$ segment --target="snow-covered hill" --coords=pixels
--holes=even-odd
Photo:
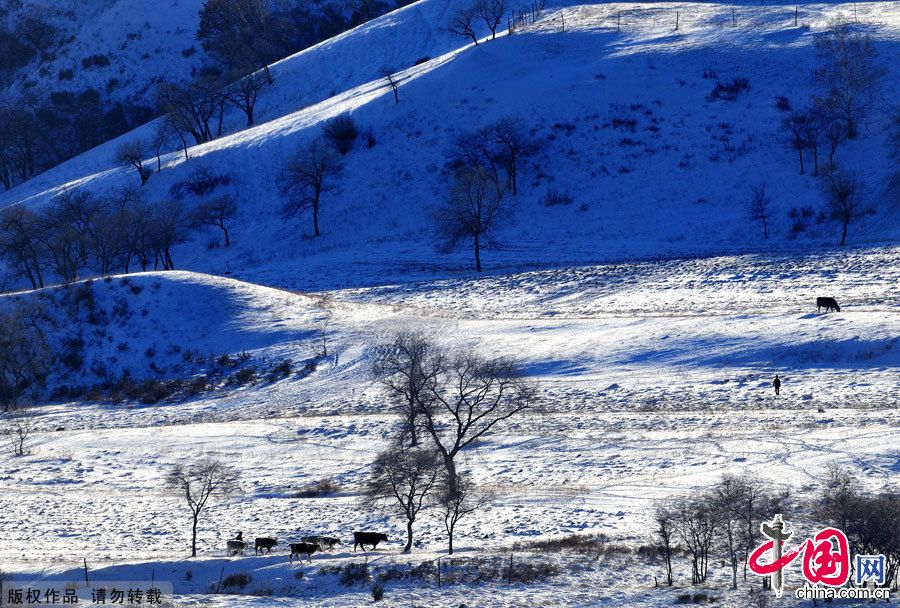
[[[834,4],[801,7],[799,26],[794,28],[794,7],[745,5],[735,9],[733,28],[731,7],[714,4],[579,5],[547,8],[536,25],[487,43],[466,45],[443,29],[457,0],[423,0],[280,62],[271,68],[277,83],[259,102],[259,126],[239,131],[240,117],[231,116],[230,135],[190,149],[190,161],[173,151],[164,158],[164,171],[153,176],[141,192],[150,201],[166,198],[170,187],[204,165],[232,177],[230,191],[239,203],[234,247],[208,250],[205,234],[182,247],[176,257],[182,267],[218,273],[230,271],[247,278],[303,276],[307,288],[336,268],[353,263],[377,266],[378,275],[398,276],[419,265],[469,266],[470,252],[435,257],[429,211],[447,193],[446,148],[457,134],[505,116],[521,116],[545,144],[522,172],[516,222],[502,234],[500,250],[485,255],[488,267],[782,245],[792,246],[790,208],[821,205],[821,182],[809,174],[799,176],[796,155],[782,145],[776,96],[784,96],[798,109],[806,103],[814,60],[813,41],[835,19],[859,18],[855,30],[872,35],[888,74],[882,91],[896,89],[899,24],[892,3]],[[361,140],[347,156],[339,192],[325,197],[321,214],[323,237],[311,239],[308,218],[283,220],[276,178],[283,161],[321,131],[324,120],[350,112],[362,129],[372,129],[377,143],[370,150]],[[880,214],[851,228],[850,241],[897,239],[896,200],[884,191],[893,166],[885,151],[890,109],[887,103],[872,115],[862,137],[839,148],[837,160],[846,167],[865,170],[868,190]],[[36,204],[71,186],[109,193],[138,180],[133,171],[114,167],[111,160],[117,143],[142,135],[141,129],[64,164],[0,197],[0,204]],[[746,214],[751,185],[767,181],[774,203],[773,237],[766,242]],[[750,89],[733,102],[708,99],[715,83],[740,76],[749,78]],[[838,235],[834,226],[813,223],[800,239],[832,244]],[[400,71],[399,104],[378,72],[384,65]],[[551,188],[570,194],[572,204],[548,207],[541,202]]]
[[[0,459],[0,570],[27,581],[50,577],[170,580],[183,602],[222,606],[358,606],[370,601],[371,586],[338,583],[340,568],[365,566],[387,586],[386,605],[668,606],[709,596],[726,608],[766,604],[753,577],[731,592],[725,551],[715,547],[707,583],[688,586],[690,563],[679,550],[674,588],[663,585],[665,566],[656,549],[654,509],[730,475],[751,475],[770,491],[790,494],[784,513],[797,526],[817,506],[829,467],[838,464],[868,492],[895,493],[900,475],[900,336],[896,287],[900,279],[900,208],[883,190],[894,168],[885,153],[891,99],[874,112],[861,137],[837,150],[840,164],[863,171],[877,215],[850,226],[850,247],[834,247],[838,229],[811,219],[804,235],[792,240],[789,209],[821,205],[819,178],[799,174],[795,154],[780,143],[778,95],[800,108],[808,95],[814,38],[839,17],[871,36],[888,71],[884,91],[897,90],[900,20],[895,3],[822,4],[795,6],[705,3],[551,4],[534,25],[474,46],[442,29],[463,0],[422,0],[271,66],[275,83],[258,103],[256,127],[240,131],[241,116],[227,116],[225,136],[182,153],[171,150],[140,192],[152,204],[172,197],[171,188],[201,170],[231,178],[212,194],[230,193],[240,207],[226,248],[215,233],[197,233],[172,254],[179,271],[137,273],[0,296],[0,308],[34,303],[58,359],[39,395],[29,455]],[[419,514],[412,554],[401,555],[402,517],[361,501],[371,462],[396,439],[400,422],[392,402],[372,376],[373,349],[400,331],[415,331],[452,351],[514,358],[537,388],[538,409],[509,417],[460,453],[460,464],[492,498],[456,531],[457,553],[448,564],[444,522],[434,507]],[[469,251],[441,254],[434,246],[431,211],[447,193],[447,146],[461,133],[510,114],[522,117],[544,145],[520,172],[515,218],[483,256],[487,272],[475,276]],[[309,218],[284,219],[276,179],[284,159],[320,133],[325,120],[346,113],[373,133],[373,147],[360,140],[346,158],[339,189],[322,199],[322,237],[312,238]],[[0,204],[39,207],[68,187],[86,188],[102,197],[138,183],[137,173],[112,162],[118,143],[149,134],[149,124],[0,195]],[[186,559],[190,524],[183,497],[164,490],[171,466],[218,458],[240,472],[240,493],[210,502],[199,524],[199,556]],[[746,217],[750,186],[767,181],[774,204],[773,236],[766,242]],[[340,535],[345,546],[285,565],[286,544],[310,533]],[[239,529],[246,537],[277,535],[280,544],[271,555],[226,557],[223,545]],[[587,551],[546,552],[527,543],[577,534],[609,537]],[[390,539],[375,551],[350,552],[351,533],[362,529],[384,531]],[[751,86],[734,101],[709,100],[715,83],[743,75]],[[507,585],[502,570],[513,559],[522,570],[547,568],[548,578]],[[478,581],[434,581],[440,558],[448,571],[467,568]],[[247,575],[246,587],[212,595],[227,575]],[[157,401],[129,393],[143,382],[164,384]],[[387,65],[401,78],[398,103],[379,72]],[[541,200],[553,189],[571,196],[572,203],[547,207]],[[840,312],[817,312],[818,296],[837,297]],[[316,495],[301,491],[324,477],[337,491]],[[784,605],[804,606],[787,592]],[[165,383],[183,380],[173,396]]]
[[[45,59],[36,57],[19,71],[8,87],[0,92],[0,99],[7,103],[31,90],[47,95],[55,91],[81,91],[89,87],[101,91],[109,102],[152,103],[152,84],[160,80],[187,79],[203,62],[205,54],[196,40],[201,0],[167,0],[163,2],[135,2],[131,0],[91,0],[87,1],[25,0],[11,3],[5,18],[6,25],[15,28],[22,16],[38,14],[58,31]],[[99,62],[88,59],[99,56],[106,58]]]

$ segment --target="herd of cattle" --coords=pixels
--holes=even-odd
[[[290,551],[290,562],[296,556],[306,555],[309,562],[313,553],[327,549],[332,550],[336,544],[342,544],[339,538],[331,536],[310,535],[302,537],[299,543],[289,543]],[[374,551],[380,542],[385,542],[389,539],[386,534],[375,532],[364,532],[354,531],[354,553],[359,546],[365,551],[365,545],[372,545]],[[255,537],[254,550],[256,555],[264,553],[270,554],[273,548],[279,544],[275,537]],[[235,538],[227,541],[227,551],[229,556],[243,555],[248,543],[242,539],[242,532],[238,532]]]

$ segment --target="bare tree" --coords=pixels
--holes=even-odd
[[[195,225],[200,226],[206,226],[218,228],[223,232],[224,238],[224,244],[226,247],[230,246],[230,238],[228,229],[226,223],[236,215],[237,211],[237,206],[232,197],[227,194],[201,202],[192,212],[191,217]]]
[[[445,201],[435,212],[434,219],[438,238],[444,251],[452,251],[465,243],[472,242],[474,249],[476,271],[482,272],[481,251],[484,240],[497,229],[509,212],[502,196],[498,196],[493,182],[481,167],[464,167],[454,173],[449,195]]]
[[[526,379],[518,365],[509,359],[484,359],[472,354],[460,354],[449,360],[446,368],[429,387],[428,395],[420,405],[425,428],[431,437],[443,461],[447,475],[449,494],[454,495],[456,491],[457,472],[455,460],[461,451],[490,432],[503,422],[524,411],[536,408],[536,387]]]
[[[499,25],[508,8],[508,4],[507,0],[476,0],[474,7],[476,12],[491,32],[491,36],[492,40],[496,38],[496,32]]]
[[[30,453],[29,445],[28,444],[31,437],[37,429],[37,418],[30,408],[23,408],[16,412],[10,413],[4,421],[2,432],[7,439],[12,450],[15,456],[24,456]]]
[[[518,170],[522,160],[535,153],[538,148],[538,142],[529,132],[522,117],[508,117],[495,122],[491,128],[495,145],[499,148],[497,155],[507,174],[507,188],[511,188],[513,195],[517,194],[517,178]]]
[[[448,26],[447,30],[452,33],[460,36],[469,38],[473,41],[475,45],[478,45],[478,39],[474,27],[475,20],[478,16],[477,10],[474,6],[455,11]]]
[[[24,303],[12,306],[9,310],[0,311],[0,403],[7,412],[16,407],[20,396],[26,389],[41,385],[47,374],[51,358],[41,326],[42,312],[37,305]]]
[[[672,557],[674,552],[675,516],[670,509],[664,506],[661,506],[656,509],[654,516],[654,520],[656,524],[656,534],[661,544],[666,567],[666,579],[668,587],[673,585],[673,576]]]
[[[428,506],[437,487],[441,471],[440,460],[433,450],[415,448],[407,449],[395,447],[378,455],[373,463],[371,473],[364,492],[364,503],[370,505],[385,502],[391,504],[401,512],[406,519],[407,541],[404,552],[410,552],[413,542],[413,525],[420,511]]]
[[[188,143],[187,136],[190,132],[190,125],[184,113],[176,109],[170,107],[165,111],[162,128],[167,132],[175,135],[180,143],[183,153],[185,161],[189,160]]]
[[[885,571],[883,587],[896,589],[896,581],[900,572],[900,495],[889,493],[874,496],[859,496],[856,502],[855,516],[845,530],[853,547],[860,553],[885,556]]]
[[[126,257],[128,249],[129,210],[118,205],[111,201],[105,201],[88,227],[88,242],[94,261],[96,270],[103,276],[108,276],[118,267],[127,267]]]
[[[819,66],[813,73],[813,81],[817,88],[814,101],[827,115],[841,120],[846,128],[847,139],[857,138],[859,125],[865,118],[875,101],[886,72],[883,66],[878,62],[877,55],[872,39],[868,36],[850,34],[847,25],[839,25],[816,40],[816,47]]]
[[[502,172],[511,161],[505,154],[505,146],[499,146],[495,126],[486,126],[462,133],[454,139],[453,143],[447,155],[450,165],[457,173],[469,170],[476,170],[482,173],[493,185],[498,199],[504,196],[508,179],[503,179]]]
[[[718,523],[710,496],[706,495],[695,495],[677,500],[673,506],[673,513],[675,514],[676,534],[681,544],[690,554],[692,563],[692,584],[698,584],[706,581],[711,548],[716,537]]]
[[[75,226],[60,215],[53,213],[51,208],[49,213],[41,213],[41,230],[40,237],[44,245],[44,250],[47,254],[47,262],[51,270],[66,284],[71,283],[78,280],[80,271],[83,267],[84,255],[87,249],[87,242],[85,237],[79,233]]]
[[[166,114],[169,124],[182,138],[184,134],[190,134],[198,145],[210,141],[214,138],[211,124],[216,112],[220,109],[222,100],[217,84],[209,79],[199,79],[193,82],[185,84],[165,83],[159,85],[156,92],[157,102],[161,111]]]
[[[825,519],[836,524],[838,528],[844,530],[848,528],[858,509],[861,492],[861,485],[856,475],[845,466],[838,462],[830,462],[827,467],[824,484],[821,490],[817,511]]]
[[[256,71],[239,78],[225,89],[224,96],[227,101],[239,109],[245,114],[247,127],[254,126],[254,112],[257,101],[262,91],[272,83],[271,78],[267,73]]]
[[[175,266],[172,256],[172,248],[187,241],[191,224],[183,202],[177,199],[167,199],[156,204],[152,210],[150,229],[150,234],[158,263],[161,262],[165,270],[174,270]]]
[[[896,494],[868,495],[864,493],[857,474],[843,463],[831,462],[828,468],[817,504],[817,515],[846,533],[851,544],[860,554],[885,555],[885,576],[884,587],[894,587],[900,571],[900,508],[900,498]]]
[[[152,208],[147,202],[128,189],[122,192],[119,204],[125,226],[123,236],[125,249],[124,258],[124,272],[129,272],[132,259],[135,259],[140,266],[142,271],[148,271],[151,259],[155,254],[156,232]]]
[[[806,128],[807,116],[799,112],[792,112],[782,120],[782,128],[786,134],[785,142],[789,148],[796,150],[799,156],[800,170],[801,175],[805,173],[804,167],[803,152],[807,145],[806,132]]]
[[[156,171],[157,173],[161,172],[161,156],[162,150],[169,141],[170,135],[172,131],[171,125],[164,119],[156,125],[151,136],[149,145],[153,150],[155,154],[157,168]]]
[[[184,497],[190,510],[192,523],[191,532],[191,557],[197,557],[197,530],[201,514],[211,498],[231,496],[239,491],[238,482],[239,477],[236,471],[220,461],[213,459],[205,459],[191,465],[175,465],[166,477],[166,486]]]
[[[263,64],[272,58],[265,40],[269,38],[271,18],[263,0],[207,0],[201,9],[197,37],[205,51],[231,70],[240,66],[255,66]]]
[[[394,338],[393,342],[379,346],[376,350],[373,365],[373,376],[384,388],[388,398],[396,403],[404,419],[404,428],[400,443],[408,436],[411,446],[418,446],[417,423],[424,403],[438,376],[443,370],[443,355],[423,336],[415,333],[401,332]]]
[[[396,77],[393,69],[389,67],[382,67],[380,71],[381,75],[386,79],[394,95],[396,104],[400,102],[398,89],[399,81]]]
[[[442,486],[440,503],[445,529],[448,535],[448,554],[452,555],[454,551],[453,547],[454,533],[458,522],[463,518],[487,506],[492,498],[489,493],[476,486],[469,473],[463,472],[458,474],[455,484],[448,483],[445,471]],[[455,487],[455,491],[450,489]]]
[[[874,208],[869,205],[866,199],[863,181],[858,174],[845,170],[834,168],[823,177],[823,188],[826,200],[826,209],[831,219],[841,225],[841,246],[845,245],[849,225],[853,222],[875,213]]]
[[[749,205],[750,217],[752,222],[759,222],[762,226],[765,238],[769,239],[769,229],[768,229],[770,218],[771,198],[768,193],[766,183],[762,182],[752,187],[750,192],[752,193]]]
[[[806,112],[806,117],[802,127],[804,136],[806,140],[806,147],[812,151],[814,162],[814,170],[813,175],[817,177],[819,173],[818,158],[818,151],[828,125],[828,120],[823,114],[815,109]]]
[[[89,256],[88,245],[92,225],[96,224],[96,218],[101,213],[103,205],[88,191],[75,188],[70,188],[65,190],[60,194],[52,199],[50,204],[43,213],[45,219],[49,216],[54,216],[61,222],[68,224],[78,236],[80,247],[78,253],[81,265],[87,265]]]
[[[41,236],[42,229],[40,217],[23,205],[11,205],[0,210],[0,254],[10,268],[20,276],[28,281],[33,289],[44,287],[44,271],[46,267],[46,254]]]
[[[121,165],[133,167],[139,174],[142,186],[147,182],[152,172],[149,168],[144,165],[143,159],[147,150],[147,146],[140,138],[121,143],[116,151],[115,158],[115,162]]]
[[[819,116],[823,117],[824,121],[822,129],[822,134],[829,145],[829,156],[828,165],[829,169],[835,167],[835,155],[838,148],[843,142],[847,141],[848,128],[843,120],[830,117],[825,117],[825,115],[820,113]]]
[[[732,575],[731,589],[737,589],[738,573],[742,546],[741,537],[743,531],[742,518],[742,510],[745,500],[746,488],[742,479],[727,474],[712,490],[711,505],[715,512],[722,535],[722,544]]]
[[[343,167],[342,161],[322,138],[318,138],[294,155],[284,166],[279,177],[280,192],[285,199],[283,211],[288,216],[302,215],[307,209],[312,211],[314,231],[315,236],[320,236],[319,221],[319,209],[322,195],[333,191],[335,187],[330,180],[339,176]]]

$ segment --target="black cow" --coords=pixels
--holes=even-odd
[[[308,561],[311,561],[311,555],[321,548],[317,543],[299,542],[301,543],[290,543],[290,563],[295,555],[299,558],[301,554],[306,554],[308,558]]]
[[[271,553],[271,549],[277,545],[277,539],[272,537],[257,537],[255,540],[255,553],[258,554],[263,550],[266,550],[267,553]]]
[[[354,553],[356,550],[357,546],[362,547],[365,551],[365,544],[371,544],[373,552],[376,548],[378,543],[383,541],[387,542],[388,538],[386,534],[374,532],[362,532],[354,531]]]
[[[320,550],[324,550],[327,546],[329,550],[333,549],[336,544],[341,544],[340,539],[336,537],[315,535],[301,537],[301,542],[318,544],[320,546]]]
[[[840,307],[836,301],[833,297],[817,297],[816,301],[817,309],[817,313],[821,308],[825,308],[826,312],[833,310],[839,312],[841,311]]]

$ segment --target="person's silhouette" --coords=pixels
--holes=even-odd
[[[778,375],[776,374],[773,384],[775,391],[777,397],[780,393],[781,381]]]

